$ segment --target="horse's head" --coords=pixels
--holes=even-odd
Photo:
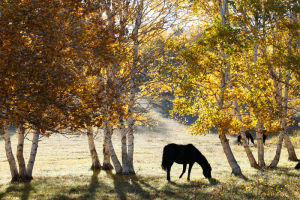
[[[210,179],[211,177],[211,170],[205,170],[207,171],[203,171],[203,175],[207,178]]]
[[[204,169],[203,170],[203,174],[206,178],[211,179],[211,170],[212,170],[210,166]]]

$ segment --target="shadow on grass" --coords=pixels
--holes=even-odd
[[[209,197],[212,195],[203,193],[200,186],[210,187],[215,185],[219,183],[217,179],[212,179],[211,182],[190,182],[181,184],[174,182],[168,182],[158,177],[145,177],[134,175],[118,175],[114,174],[110,171],[106,171],[108,177],[112,178],[114,186],[114,190],[110,192],[116,192],[120,200],[131,199],[153,199],[157,198],[164,199],[189,199],[197,197],[206,198],[204,197]]]
[[[117,175],[112,173],[112,171],[106,171],[107,175],[111,178],[113,179],[114,189],[115,193],[116,191],[118,195],[121,200],[123,200],[127,199],[127,194],[130,193],[134,194],[134,196],[138,196],[142,199],[150,199],[151,196],[149,192],[144,190],[140,185],[138,177],[135,175]]]
[[[50,199],[57,200],[68,200],[79,199],[86,200],[86,199],[90,200],[94,200],[99,199],[97,195],[98,189],[99,191],[102,185],[103,188],[107,187],[102,183],[100,183],[98,179],[98,175],[100,174],[101,170],[95,170],[92,175],[88,186],[84,185],[73,187],[69,189],[63,194],[58,194],[52,198]]]
[[[100,185],[99,186],[98,176],[101,170],[96,170],[98,171],[94,171],[92,176],[91,178],[91,182],[89,188],[89,192],[94,195],[96,191],[96,187],[97,189]]]
[[[98,179],[98,175],[100,174],[101,170],[95,170],[97,171],[93,171],[93,175],[92,175],[90,183],[88,188],[88,192],[89,192],[87,196],[85,197],[88,199],[94,200],[96,195],[97,188],[100,188],[99,180]]]
[[[181,191],[182,188],[183,190],[185,186],[184,185],[180,185],[174,182],[167,182],[166,180],[166,184],[161,188],[152,186],[158,184],[151,184],[151,181],[160,181],[158,177],[153,177],[149,178],[143,177],[139,177],[138,180],[140,185],[141,185],[148,190],[151,191],[151,195],[152,194],[150,199],[160,198],[161,199],[186,199]],[[176,186],[177,187],[172,187],[172,186]]]
[[[296,177],[300,178],[300,174],[296,172],[293,168],[289,168],[279,167],[280,168],[270,169],[268,170],[273,172],[272,173],[278,176],[283,176]]]
[[[4,191],[6,192],[0,193],[0,199],[2,199],[10,194],[12,194],[12,195],[20,193],[20,199],[23,200],[28,200],[29,198],[30,192],[34,189],[30,183],[28,182],[24,182],[26,183],[11,183],[9,187]]]

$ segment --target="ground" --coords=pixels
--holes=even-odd
[[[217,134],[197,135],[191,135],[187,133],[187,127],[171,119],[164,118],[158,112],[154,112],[154,117],[159,124],[151,129],[145,128],[138,128],[135,138],[135,146],[134,163],[136,176],[120,175],[115,175],[114,171],[108,172],[104,171],[94,172],[90,171],[91,162],[86,135],[76,136],[70,136],[54,135],[42,138],[39,144],[38,152],[33,173],[34,179],[31,183],[19,184],[10,184],[10,175],[4,149],[4,141],[0,137],[0,199],[80,199],[271,199],[300,199],[300,172],[294,169],[296,163],[288,161],[286,147],[283,148],[279,164],[276,170],[259,171],[250,167],[246,154],[241,146],[236,146],[236,137],[228,136],[232,149],[246,179],[233,176],[224,154]],[[167,143],[193,144],[202,152],[212,166],[212,174],[214,181],[209,182],[202,174],[202,168],[195,163],[191,175],[191,182],[186,182],[187,174],[178,180],[183,165],[174,164],[171,171],[171,178],[172,182],[168,183],[166,179],[166,173],[161,168],[162,149]],[[269,142],[273,139],[266,141],[265,151],[266,163],[269,164],[275,153],[275,144]],[[102,161],[102,144],[103,134],[99,133],[95,139],[98,153]],[[121,144],[119,134],[115,133],[113,139],[116,151],[120,157]],[[26,160],[29,156],[30,148],[30,141],[26,139],[24,152]],[[13,152],[16,152],[16,134],[12,138]],[[253,153],[257,158],[257,148],[250,144]],[[296,154],[300,157],[300,148],[296,147]]]

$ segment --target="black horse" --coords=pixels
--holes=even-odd
[[[263,135],[263,143],[265,146],[265,141],[267,137],[266,132],[267,134],[267,130],[264,130],[262,131]]]
[[[200,151],[191,144],[185,145],[180,145],[172,143],[165,146],[163,152],[162,165],[162,169],[166,171],[167,171],[167,180],[170,181],[170,171],[173,164],[175,162],[179,164],[183,164],[183,170],[179,178],[181,178],[185,172],[187,164],[189,164],[188,175],[187,181],[188,180],[190,180],[190,174],[194,163],[196,162],[201,166],[203,170],[203,174],[206,178],[211,179],[211,171],[212,169],[206,158],[204,157]]]
[[[300,162],[298,162],[298,163],[295,167],[295,169],[300,169]]]
[[[249,140],[251,140],[251,141],[254,145],[254,140],[252,135],[251,134],[249,130],[246,130],[245,132],[247,141],[249,145]],[[265,142],[267,137],[266,132],[267,134],[267,130],[264,129],[262,132],[263,134],[263,143],[265,146]],[[238,145],[243,143],[241,141],[241,137],[239,134],[237,137],[237,143]]]
[[[250,139],[253,144],[254,144],[254,140],[252,135],[251,134],[247,129],[245,132],[245,133],[248,144],[249,146],[249,141]],[[238,146],[240,143],[242,145],[241,139],[241,135],[238,135],[237,138],[237,142]]]

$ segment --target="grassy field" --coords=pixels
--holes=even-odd
[[[4,150],[4,141],[0,137],[0,199],[20,199],[24,200],[31,199],[117,199],[271,199],[300,199],[300,171],[294,170],[295,162],[287,161],[287,152],[284,147],[277,170],[259,171],[250,167],[243,147],[237,146],[235,137],[229,137],[230,143],[235,156],[247,179],[231,176],[231,171],[224,154],[218,138],[216,134],[194,136],[186,133],[186,127],[173,120],[164,118],[158,113],[154,113],[159,124],[151,130],[139,128],[135,137],[135,155],[134,160],[136,176],[125,176],[115,175],[114,171],[110,172],[103,171],[93,172],[89,170],[91,163],[86,136],[69,136],[53,135],[49,138],[44,137],[40,143],[33,174],[35,179],[30,183],[20,184],[10,184],[10,173]],[[182,169],[182,165],[174,164],[171,173],[171,183],[166,182],[166,174],[161,168],[162,149],[167,144],[172,142],[183,144],[192,143],[205,155],[213,168],[212,173],[214,181],[210,182],[202,176],[202,168],[195,163],[191,175],[191,182],[186,181],[187,173],[182,179],[178,179]],[[275,151],[275,144],[271,143],[274,139],[268,139],[265,148],[266,164],[270,163]],[[100,132],[96,138],[96,143],[99,155],[102,161],[102,136]],[[120,136],[116,133],[113,137],[116,151],[120,156]],[[25,143],[25,158],[28,158],[30,150],[30,143],[28,139]],[[13,151],[16,152],[16,137],[12,137]],[[257,155],[257,148],[251,144],[252,151]],[[300,149],[298,145],[295,152],[300,156]]]

